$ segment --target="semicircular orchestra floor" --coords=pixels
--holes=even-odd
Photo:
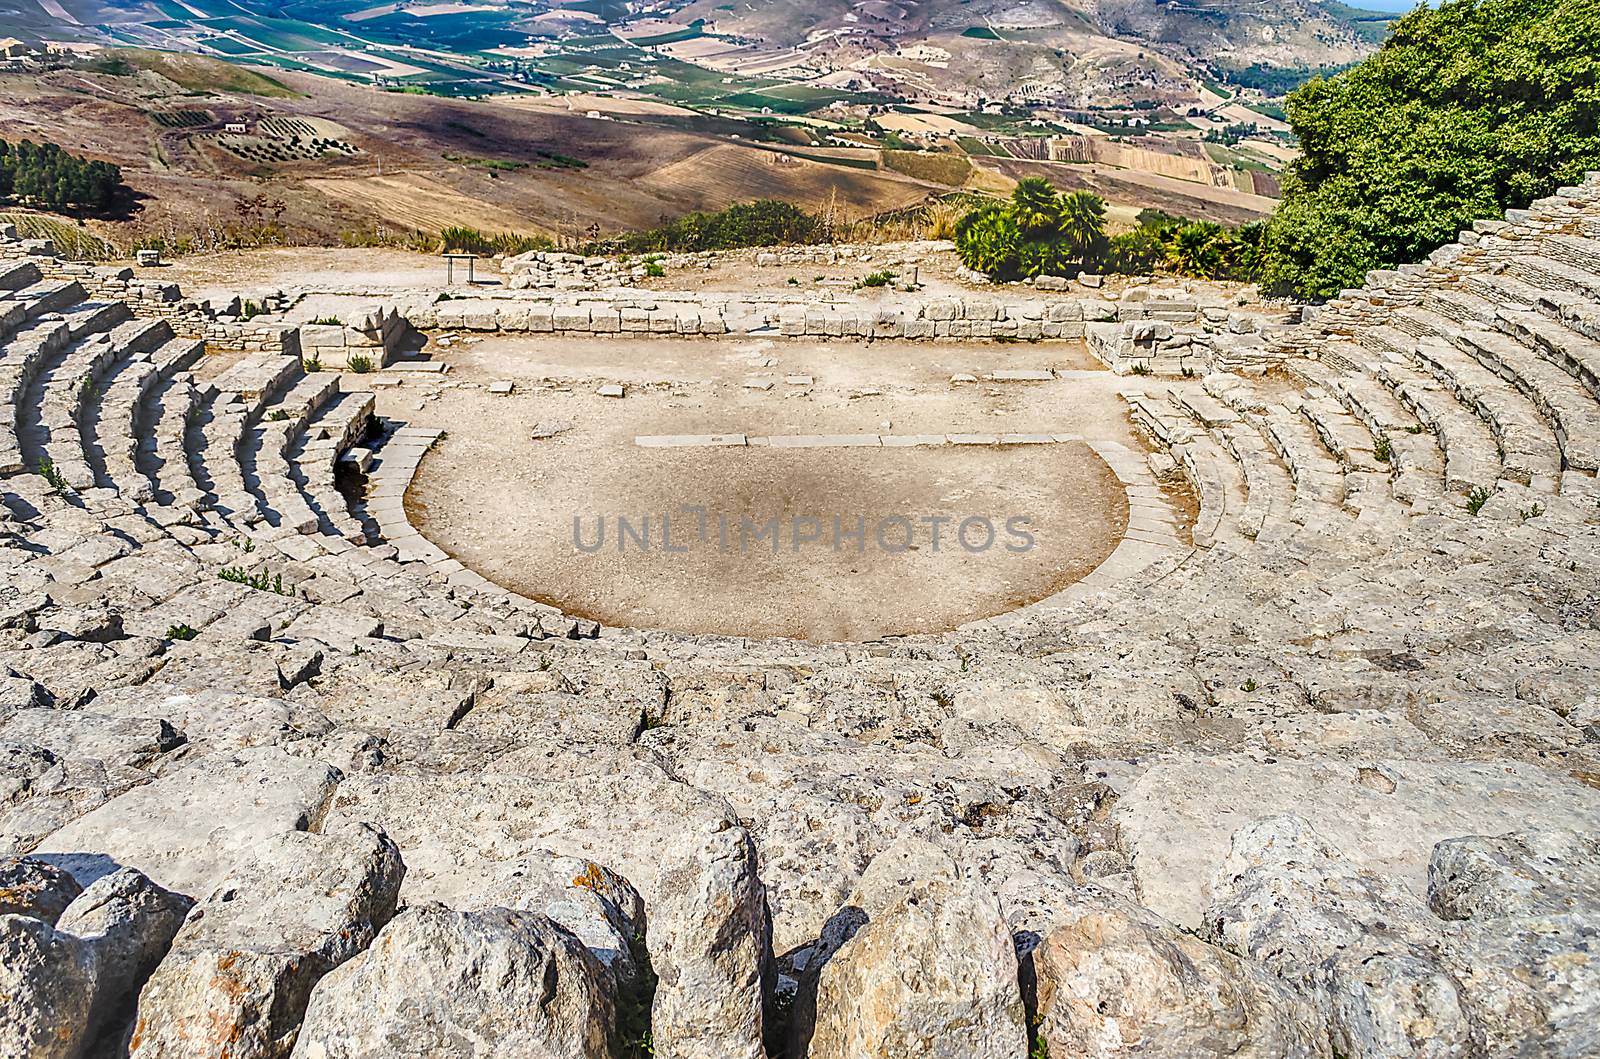
[[[1096,570],[1122,541],[1131,511],[1123,484],[1097,451],[1138,447],[1113,375],[1095,370],[1076,344],[984,346],[657,339],[607,340],[498,336],[429,346],[428,354],[452,364],[449,376],[381,391],[379,412],[448,433],[424,459],[405,501],[411,523],[449,555],[497,584],[607,625],[724,635],[858,641],[887,635],[944,631],[1051,597]],[[1176,495],[1167,506],[1181,522],[1187,498]],[[605,385],[623,385],[621,399],[597,393]]]

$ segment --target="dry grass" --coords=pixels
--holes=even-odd
[[[437,231],[456,226],[467,226],[483,230],[540,234],[541,228],[513,211],[465,195],[422,174],[403,173],[393,175],[344,178],[317,178],[306,181],[307,185],[340,202],[377,216],[400,229]]]

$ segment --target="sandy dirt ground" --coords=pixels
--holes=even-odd
[[[845,640],[943,630],[1051,595],[1084,576],[1109,555],[1127,523],[1126,497],[1104,463],[1083,443],[985,448],[639,448],[635,437],[660,434],[1067,433],[1137,444],[1110,374],[1093,370],[1077,343],[1007,346],[699,340],[530,339],[493,337],[424,351],[452,366],[442,379],[397,372],[377,377],[378,412],[415,425],[445,428],[447,437],[426,457],[406,502],[415,525],[452,556],[497,583],[608,624],[727,634]],[[952,373],[982,375],[1000,368],[1053,368],[1065,376],[1045,383],[952,384]],[[616,381],[627,387],[624,399],[599,397],[597,386]],[[490,383],[514,382],[509,396],[489,395]],[[1010,517],[1031,537],[1031,545],[1005,529]],[[778,547],[758,532],[777,519]],[[671,525],[672,552],[663,546],[663,514]],[[970,523],[964,547],[956,531],[966,518]],[[617,517],[628,519],[632,533],[622,538]],[[846,532],[865,525],[864,543]]]

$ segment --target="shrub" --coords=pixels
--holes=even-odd
[[[434,248],[441,252],[458,252],[485,255],[502,254],[513,256],[533,251],[553,249],[554,243],[548,237],[508,232],[489,233],[467,226],[452,226],[441,231]]]
[[[646,252],[650,251],[695,252],[775,245],[816,243],[824,240],[828,232],[819,220],[796,205],[776,200],[765,199],[734,205],[715,213],[693,212],[654,229],[622,235],[614,239],[591,244],[587,249],[592,253]]]
[[[350,354],[347,360],[348,367],[353,373],[364,374],[371,372],[374,367],[374,362],[370,356],[363,354]]]
[[[49,458],[40,460],[36,467],[36,471],[39,475],[48,484],[52,491],[58,494],[64,494],[71,491],[71,486]]]
[[[172,641],[191,641],[197,636],[197,631],[187,624],[175,624],[166,629],[165,638]]]
[[[314,325],[331,326],[343,326],[342,320],[335,316],[323,316],[311,320],[310,323]]]
[[[294,587],[284,585],[281,574],[275,574],[270,577],[264,572],[253,574],[242,567],[224,567],[219,572],[220,579],[243,585],[252,589],[291,597],[295,595]]]
[[[867,275],[855,284],[855,289],[872,288],[880,288],[888,286],[896,277],[895,273],[887,271],[879,271]]]

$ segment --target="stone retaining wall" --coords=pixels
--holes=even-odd
[[[1191,300],[1131,298],[1115,301],[1098,298],[1033,298],[1018,300],[976,296],[932,298],[904,296],[884,300],[799,298],[760,294],[692,294],[609,292],[562,297],[506,295],[402,304],[399,311],[419,330],[456,330],[472,332],[713,335],[728,334],[768,334],[792,337],[853,337],[899,339],[1067,339],[1084,337],[1086,323],[1148,320],[1191,325],[1204,320],[1204,310],[1227,312],[1220,306],[1203,307]]]

